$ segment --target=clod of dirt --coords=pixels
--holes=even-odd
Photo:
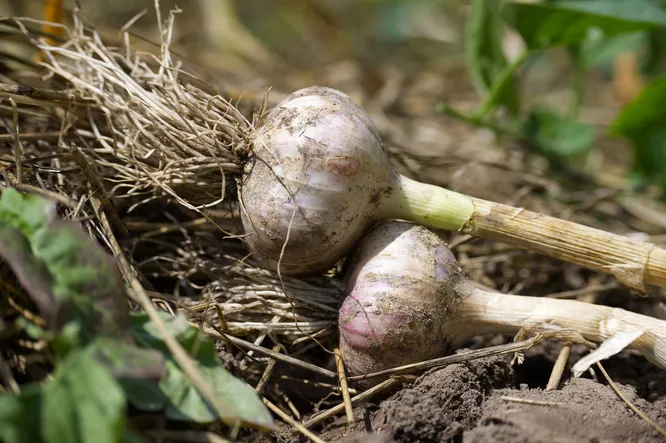
[[[354,443],[369,441],[385,443],[419,442],[486,443],[584,442],[589,443],[654,443],[666,441],[655,429],[631,411],[609,386],[586,378],[576,379],[565,377],[562,388],[555,391],[544,391],[545,381],[530,387],[530,378],[519,369],[516,373],[507,362],[509,358],[496,357],[431,371],[380,403],[376,411],[370,414],[369,423],[358,422],[352,426],[344,426],[344,417],[339,417],[317,434],[327,442]],[[644,392],[631,385],[618,384],[624,395],[641,410],[662,427],[666,427],[666,400],[661,389],[665,374],[649,371],[642,376],[651,380],[654,389]],[[531,404],[505,400],[509,397],[538,402]],[[545,378],[553,367],[544,364]],[[549,349],[540,348],[541,355],[550,354]],[[363,413],[357,409],[355,416],[360,417]],[[637,371],[642,363],[642,359],[636,363]],[[630,361],[623,361],[625,369]]]
[[[390,431],[394,442],[459,442],[462,438],[463,428],[461,424],[451,419],[448,414],[437,413],[443,406],[432,397],[423,396],[414,389],[409,389],[402,392],[398,401],[389,402],[383,406],[379,426]]]
[[[349,443],[394,443],[394,442],[389,435],[384,433],[378,434],[365,434],[359,435],[352,439]]]
[[[512,382],[513,371],[503,358],[498,357],[464,364],[453,365],[429,373],[420,378],[412,387],[402,390],[383,403],[372,419],[373,431],[384,431],[391,434],[395,442],[462,442],[463,431],[472,428],[481,416],[484,401],[490,390],[505,387]]]
[[[538,389],[523,390],[505,389],[494,391],[484,404],[483,414],[476,427],[464,434],[463,443],[495,442],[499,443],[530,442],[557,442],[653,443],[666,441],[653,428],[634,413],[622,402],[611,388],[589,379],[571,379],[562,389],[549,392]],[[666,420],[665,412],[659,410],[657,406],[637,397],[633,388],[622,386],[622,391],[629,399],[652,419],[663,425]],[[518,403],[501,399],[506,396],[551,403],[547,405]]]

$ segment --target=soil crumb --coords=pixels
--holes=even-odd
[[[654,443],[666,441],[655,429],[631,411],[608,385],[586,378],[574,379],[567,376],[557,391],[545,391],[545,383],[527,383],[519,365],[515,372],[505,358],[498,357],[462,364],[454,365],[427,373],[377,404],[355,409],[357,422],[349,427],[343,417],[339,417],[322,429],[314,431],[327,442],[353,443],[367,442],[384,443],[420,443],[431,442],[474,443],[488,442],[507,443],[519,442]],[[666,399],[653,390],[647,397],[630,384],[618,384],[624,395],[661,427],[666,427]],[[666,378],[662,370],[659,376],[660,385]],[[541,379],[547,380],[550,368]]]
[[[463,441],[467,443],[494,442],[609,442],[665,442],[666,438],[662,436],[648,424],[631,411],[625,403],[621,401],[611,388],[591,379],[571,379],[559,390],[549,392],[541,389],[503,389],[494,391],[484,404],[483,414],[475,428],[465,433]],[[652,419],[663,426],[666,422],[666,411],[638,397],[632,387],[621,386],[622,393]],[[546,404],[526,404],[505,400],[509,397],[548,403]]]
[[[371,413],[362,432],[369,439],[368,433],[378,434],[385,443],[394,442],[398,443],[461,442],[464,431],[473,427],[482,416],[484,401],[491,389],[513,386],[513,372],[508,364],[501,357],[453,365],[426,373],[413,384],[407,386],[384,401]],[[345,429],[344,422],[331,423],[327,430],[321,435],[324,440],[348,443],[368,440],[359,440],[359,435],[350,428]]]

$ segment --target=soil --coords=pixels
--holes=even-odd
[[[666,442],[666,438],[630,409],[598,372],[596,381],[589,374],[574,379],[567,370],[557,391],[544,390],[559,349],[557,342],[546,342],[526,352],[524,363],[511,365],[511,358],[497,357],[454,365],[426,373],[384,399],[377,399],[355,409],[356,423],[348,427],[343,414],[313,430],[323,441],[346,443],[397,443],[462,442],[466,443],[563,442],[609,443],[616,442],[649,443]],[[625,396],[653,421],[662,427],[666,427],[666,373],[654,367],[638,356],[623,355],[606,360],[604,367]],[[279,441],[307,441],[302,437],[286,430]],[[584,348],[573,347],[572,360],[583,354]]]

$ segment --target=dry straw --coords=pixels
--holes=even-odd
[[[69,217],[92,218],[87,198],[92,194],[111,197],[104,208],[123,244],[144,283],[165,278],[177,283],[163,296],[164,289],[148,291],[154,297],[186,311],[190,317],[232,334],[250,336],[257,341],[268,336],[288,346],[328,336],[336,323],[337,305],[341,288],[335,278],[324,276],[304,280],[284,278],[245,263],[246,252],[240,240],[234,189],[249,150],[254,127],[266,107],[267,95],[255,110],[240,110],[210,85],[184,71],[170,50],[177,10],[171,11],[163,24],[158,2],[154,3],[161,37],[159,55],[132,49],[129,24],[121,29],[120,45],[110,45],[74,11],[72,26],[48,24],[63,27],[65,38],[51,44],[35,29],[44,22],[28,18],[0,18],[0,23],[14,30],[34,50],[42,51],[42,60],[32,69],[44,74],[44,89],[8,84],[0,85],[0,100],[10,99],[19,104],[18,114],[27,122],[24,127],[34,126],[36,134],[25,134],[22,158],[16,165],[36,165],[21,172],[13,184],[23,181],[41,192],[72,203]],[[145,221],[147,212],[154,217],[155,205],[167,214],[167,220]],[[90,231],[108,243],[103,231],[94,220],[89,222]],[[47,180],[39,179],[35,170],[52,172]],[[51,143],[46,153],[43,142]]]
[[[157,8],[160,33],[162,37],[160,55],[131,50],[129,30],[124,27],[121,33],[123,45],[116,47],[107,46],[97,32],[85,26],[77,14],[73,14],[73,26],[65,29],[67,37],[66,42],[55,46],[34,38],[24,23],[42,23],[31,19],[4,19],[17,25],[37,48],[45,54],[45,61],[39,64],[51,75],[67,81],[71,104],[84,106],[68,109],[70,114],[65,124],[71,126],[90,126],[98,146],[84,151],[103,172],[105,179],[112,182],[111,193],[118,198],[143,197],[146,201],[159,190],[193,211],[215,206],[225,200],[227,175],[242,172],[241,159],[248,151],[253,125],[237,108],[220,95],[212,94],[195,85],[198,80],[180,69],[180,63],[174,60],[169,49],[171,42],[176,11],[172,11],[163,25]]]

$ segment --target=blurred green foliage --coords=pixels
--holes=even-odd
[[[654,184],[666,189],[666,113],[662,105],[666,99],[666,3],[662,0],[614,0],[546,1],[533,3],[474,0],[467,24],[466,55],[470,75],[483,103],[470,115],[462,115],[445,104],[439,106],[440,112],[463,118],[477,125],[486,125],[501,133],[516,136],[540,153],[560,164],[577,165],[592,151],[598,138],[605,135],[624,137],[633,147],[633,178],[642,184]],[[579,121],[578,116],[585,73],[592,69],[609,70],[618,54],[629,51],[639,55],[641,74],[649,82],[639,96],[626,106],[606,134],[599,134],[595,128]],[[565,113],[541,106],[529,108],[522,104],[517,85],[520,81],[519,70],[529,70],[535,60],[556,48],[566,48],[574,67],[571,87],[574,98],[570,111]],[[503,57],[500,44],[507,28],[519,33],[525,45],[523,52],[512,62]]]
[[[636,179],[640,181],[646,181],[666,189],[666,123],[664,103],[666,103],[666,76],[659,76],[646,86],[640,95],[624,109],[611,128],[611,134],[627,137],[634,145],[634,174]]]
[[[0,258],[10,266],[46,321],[48,330],[22,317],[16,322],[30,337],[47,340],[55,358],[55,370],[52,378],[44,383],[36,381],[24,385],[19,393],[3,392],[0,396],[0,440],[9,443],[66,443],[135,441],[136,437],[128,427],[126,417],[128,403],[145,411],[164,411],[167,419],[208,424],[217,421],[268,430],[274,427],[272,416],[252,387],[226,371],[211,340],[204,336],[181,315],[175,316],[164,313],[163,320],[168,331],[193,358],[205,379],[225,406],[225,413],[220,413],[208,403],[178,365],[156,326],[145,313],[130,313],[126,289],[114,259],[75,222],[58,219],[52,202],[38,196],[24,194],[7,187],[0,196]]]

